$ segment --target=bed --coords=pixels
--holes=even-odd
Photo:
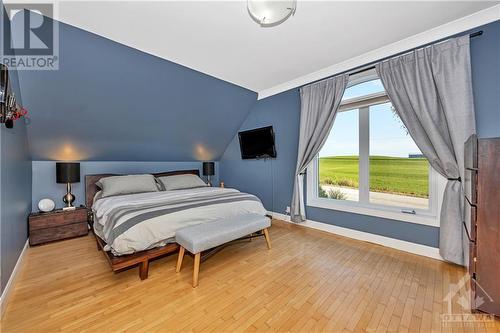
[[[259,199],[252,195],[240,192],[236,190],[210,187],[122,195],[94,200],[96,193],[100,190],[95,184],[102,178],[117,175],[113,174],[85,175],[86,203],[87,207],[93,207],[89,214],[98,248],[104,253],[114,272],[120,271],[134,266],[139,265],[139,275],[142,280],[148,277],[149,261],[178,251],[178,246],[175,242],[175,231],[186,226],[217,221],[223,218],[237,218],[241,215],[249,213],[267,214]],[[193,174],[199,176],[199,170],[183,170],[152,174],[156,177],[161,177],[185,174]]]

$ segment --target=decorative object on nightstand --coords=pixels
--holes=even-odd
[[[75,196],[71,192],[71,184],[74,183],[80,182],[80,163],[74,162],[57,162],[56,165],[56,183],[65,183],[67,186],[67,194],[63,197],[63,201],[67,206],[62,210],[71,210],[75,209],[72,203],[74,202]]]
[[[68,211],[61,210],[61,209],[46,213],[33,213],[28,217],[29,229],[29,241],[30,245],[36,245],[64,239],[72,238],[86,235],[88,234],[87,213],[86,207],[81,206]]]
[[[48,198],[43,198],[45,199],[41,199],[38,204],[38,207],[41,212],[49,212],[55,209],[55,205],[54,201]]]
[[[215,173],[215,169],[214,162],[203,162],[203,175],[206,176],[207,176],[207,184],[210,186],[212,186],[211,181],[211,175],[212,177]]]
[[[225,188],[225,185],[223,181],[221,181],[220,184],[220,188]]]

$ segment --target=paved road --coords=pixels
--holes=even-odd
[[[370,202],[376,204],[409,208],[422,209],[428,209],[428,199],[387,193],[375,192],[370,191]],[[359,201],[359,194],[357,189],[327,185],[322,185],[323,190],[327,192],[331,189],[336,189],[340,190],[347,196],[347,200],[355,201]]]

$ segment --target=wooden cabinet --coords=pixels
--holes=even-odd
[[[472,304],[473,309],[500,316],[500,138],[484,139],[479,139],[475,136],[471,136],[466,143],[465,154],[465,172],[464,187],[465,201],[464,224],[470,237],[469,260],[469,271],[471,276]]]
[[[29,235],[30,245],[36,245],[49,242],[70,238],[86,235],[88,234],[87,215],[87,209],[84,207],[79,207],[74,210],[68,211],[58,210],[46,213],[31,213],[28,219],[29,227]]]

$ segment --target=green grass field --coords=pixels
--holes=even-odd
[[[404,158],[381,156],[370,156],[370,190],[374,191],[407,195],[426,198],[428,197],[428,179],[429,165],[427,160],[423,158]],[[334,185],[357,188],[359,177],[358,172],[359,156],[333,156],[320,158],[319,165],[321,185]]]

